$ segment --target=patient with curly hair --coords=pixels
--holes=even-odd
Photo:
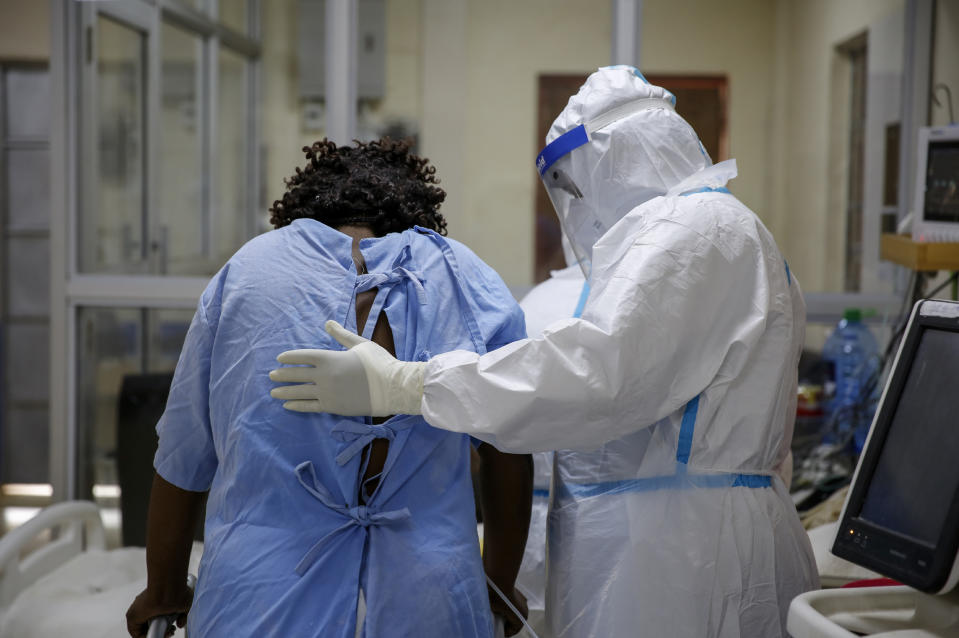
[[[425,361],[439,352],[463,349],[484,353],[526,336],[523,315],[499,276],[464,245],[446,237],[446,222],[438,210],[445,196],[428,161],[413,154],[407,143],[383,140],[343,147],[325,140],[304,149],[307,163],[286,181],[286,191],[270,210],[274,229],[249,241],[222,267],[202,293],[177,365],[166,408],[156,428],[159,436],[147,532],[148,585],[126,612],[130,636],[145,636],[150,618],[171,615],[194,636],[283,636],[335,638],[423,636],[492,637],[494,613],[506,619],[509,635],[519,629],[519,620],[487,588],[487,577],[524,613],[526,604],[513,586],[524,551],[531,499],[532,464],[529,456],[503,454],[486,444],[478,444],[485,543],[481,557],[470,474],[471,438],[431,427],[420,416],[399,415],[378,419],[289,411],[268,397],[276,353],[299,348],[341,348],[322,328],[330,318],[373,340],[404,361]],[[194,592],[186,584],[189,552],[205,493],[204,551]]]

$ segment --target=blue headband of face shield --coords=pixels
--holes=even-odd
[[[543,148],[536,160],[536,167],[541,177],[557,161],[570,152],[588,143],[592,133],[628,116],[641,111],[654,108],[662,108],[674,110],[674,97],[668,93],[666,98],[645,98],[629,102],[613,109],[586,123],[578,126],[560,136]]]

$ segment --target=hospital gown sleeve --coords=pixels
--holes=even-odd
[[[487,350],[491,352],[516,341],[527,338],[526,324],[523,312],[519,305],[510,296],[504,300],[503,305],[507,310],[500,325],[487,342],[486,346]]]
[[[566,319],[548,326],[541,338],[521,340],[482,356],[458,350],[431,359],[424,380],[423,414],[427,421],[445,429],[467,433],[509,452],[532,452],[566,448],[588,450],[652,424],[681,408],[722,374],[734,378],[765,329],[768,265],[754,237],[731,231],[713,238],[698,229],[670,220],[653,224],[608,260],[615,265],[593,275],[593,287],[582,319]]]
[[[497,272],[484,262],[468,248],[452,240],[447,240],[456,252],[458,262],[463,270],[463,283],[466,287],[466,300],[477,323],[487,351],[492,351],[526,337],[526,323],[524,313],[510,291]]]
[[[209,389],[211,354],[214,331],[207,314],[208,296],[205,292],[187,333],[174,376],[165,410],[157,425],[159,440],[154,466],[158,474],[168,482],[184,490],[205,491],[209,489],[217,466],[217,458],[214,447],[209,410]]]

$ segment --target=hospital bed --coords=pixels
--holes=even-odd
[[[97,506],[89,501],[72,501],[48,506],[27,522],[0,538],[0,638],[62,638],[66,636],[82,636],[86,638],[128,638],[124,616],[127,608],[146,583],[145,548],[135,547],[107,550],[103,524]],[[197,574],[203,543],[194,542],[189,571]],[[503,635],[500,623],[497,635]]]
[[[127,638],[124,612],[146,582],[145,550],[141,547],[107,550],[103,525],[96,505],[86,500],[53,505],[0,539],[0,637],[33,638],[60,638],[71,635],[99,638]],[[838,522],[810,532],[824,586],[837,586],[852,580],[871,577],[876,574],[831,555],[826,547],[831,544]],[[202,543],[194,543],[190,571],[196,573],[202,549]],[[482,525],[478,535],[482,539]]]
[[[0,636],[22,638],[61,638],[65,636],[82,636],[90,638],[127,638],[125,614],[127,608],[146,583],[145,549],[137,547],[107,550],[103,525],[96,504],[84,501],[57,504],[44,509],[36,516],[0,539]],[[203,544],[194,543],[189,570],[196,573]]]

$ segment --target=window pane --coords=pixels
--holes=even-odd
[[[3,270],[5,282],[0,282],[0,286],[5,283],[9,299],[8,314],[15,317],[44,316],[49,315],[50,273],[49,239],[32,237],[10,237],[7,241],[6,248],[7,264]]]
[[[206,227],[203,206],[202,142],[203,136],[200,84],[202,42],[199,37],[165,22],[162,27],[161,51],[162,55],[161,90],[160,189],[157,197],[160,208],[161,228],[158,240],[164,247],[160,257],[165,263],[164,274],[201,274],[211,271],[203,262]]]
[[[5,109],[8,115],[6,135],[12,139],[27,137],[48,137],[50,118],[50,83],[46,70],[17,69],[8,71],[5,75],[6,83],[4,94],[6,98]]]
[[[6,389],[5,399],[11,402],[28,401],[47,402],[49,393],[49,329],[47,323],[22,323],[17,322],[6,325],[6,351],[5,355]]]
[[[219,89],[217,115],[218,133],[218,145],[216,157],[218,174],[217,211],[214,244],[219,263],[225,262],[245,240],[246,224],[250,213],[248,167],[250,143],[249,132],[249,108],[247,77],[248,64],[244,58],[225,49],[221,49],[219,59]]]
[[[185,337],[193,316],[193,311],[170,309],[157,309],[149,311],[149,338],[147,367],[150,373],[172,373],[178,361]]]
[[[248,29],[247,16],[247,0],[219,0],[219,21],[233,30],[243,33],[247,33]]]
[[[80,487],[80,497],[89,497],[94,485],[107,486],[92,496],[103,507],[116,507],[116,487],[120,488],[121,521],[125,511],[135,515],[122,523],[126,542],[143,542],[136,534],[144,529],[145,504],[148,500],[153,471],[152,462],[156,447],[155,426],[165,407],[166,398],[185,335],[193,314],[192,310],[152,310],[136,308],[105,308],[88,307],[79,309],[78,326],[81,341],[78,356],[78,412]]]
[[[3,436],[3,469],[2,480],[6,483],[49,483],[49,417],[46,407],[25,407],[23,408],[10,408],[7,412],[8,422],[4,423]]]
[[[89,185],[92,191],[85,199],[86,208],[81,220],[80,266],[83,271],[106,272],[144,272],[146,265],[144,241],[145,147],[144,105],[145,83],[145,39],[141,33],[100,16],[97,22],[96,114],[98,161],[94,183]]]
[[[94,485],[118,486],[117,471],[117,430],[118,402],[123,381],[129,376],[138,374],[142,368],[142,313],[139,309],[81,308],[78,312],[78,339],[77,384],[78,402],[77,425],[79,498],[92,498]],[[99,506],[116,508],[116,499],[95,498]]]
[[[30,149],[10,148],[7,152],[7,180],[9,197],[8,226],[11,230],[44,229],[49,228],[50,204],[50,180],[49,151],[45,149]]]

